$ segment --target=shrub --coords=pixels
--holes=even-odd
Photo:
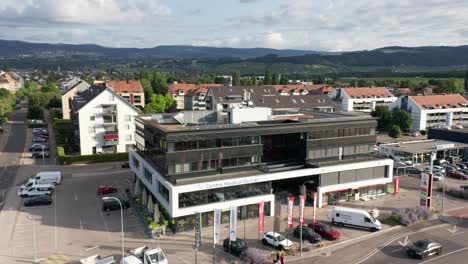
[[[266,264],[265,255],[262,251],[256,248],[247,248],[240,256],[240,264]]]
[[[381,218],[379,218],[380,222],[388,225],[393,226],[401,224],[401,216],[399,214],[393,213],[387,217]]]
[[[400,218],[400,223],[403,225],[410,225],[418,221],[423,220],[427,220],[431,218],[432,216],[432,212],[431,210],[425,207],[421,207],[419,206],[415,208],[412,208],[398,209],[396,213]]]
[[[82,164],[95,163],[110,162],[127,161],[128,159],[128,153],[112,153],[108,154],[104,154],[86,155],[77,156],[65,155],[63,159],[63,163],[66,164]]]
[[[427,130],[420,130],[420,134],[422,135],[426,135],[427,134]]]

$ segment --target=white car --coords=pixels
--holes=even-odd
[[[293,245],[292,241],[287,239],[281,234],[274,232],[267,232],[263,234],[262,241],[263,244],[272,246],[280,250],[289,250],[292,246]]]
[[[444,180],[444,176],[443,174],[439,172],[435,172],[434,174],[433,172],[433,180],[436,181],[442,181]]]
[[[439,173],[444,174],[446,172],[444,168],[442,166],[434,165],[433,168],[433,173]],[[424,171],[425,173],[429,173],[430,169],[429,167],[425,168]]]

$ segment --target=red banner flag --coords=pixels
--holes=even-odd
[[[316,215],[317,201],[318,203],[317,199],[318,197],[317,192],[314,192],[313,197],[313,223],[317,222],[316,221]]]
[[[288,228],[292,228],[293,226],[293,220],[294,202],[294,197],[288,197],[288,220],[287,225],[288,223]]]
[[[395,178],[394,181],[394,195],[395,195],[399,194],[400,190],[400,178]]]
[[[265,216],[264,212],[264,208],[265,202],[263,201],[259,203],[259,217],[258,228],[258,232],[261,236],[264,232],[264,216]]]
[[[300,214],[300,225],[304,225],[304,214],[305,204],[306,196],[304,195],[299,196],[300,198],[300,208],[299,206]]]

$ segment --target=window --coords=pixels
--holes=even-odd
[[[158,183],[158,190],[162,197],[167,201],[169,201],[169,192],[167,188],[159,182]]]
[[[90,121],[95,121],[95,116],[90,116]]]
[[[126,135],[126,141],[132,141],[132,136],[133,135],[130,134]]]
[[[109,101],[114,101],[115,98],[114,95],[110,94],[112,95],[109,95]]]
[[[189,172],[190,164],[188,163],[177,163],[179,164],[175,164],[175,172],[176,174],[179,173]]]
[[[132,161],[133,165],[135,168],[139,169],[140,165],[139,160],[137,158],[133,157]]]
[[[147,181],[152,184],[152,178],[153,180],[152,173],[146,168],[144,168],[144,176]]]
[[[129,122],[130,120],[131,122],[131,115],[125,115],[125,116],[124,120]]]
[[[368,217],[364,217],[364,221],[367,223],[371,223],[371,221]]]

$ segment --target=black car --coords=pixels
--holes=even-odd
[[[234,254],[235,255],[240,256],[244,250],[245,251],[247,248],[247,244],[244,240],[240,239],[234,240],[236,241],[231,241],[231,243],[229,246],[229,240],[231,239],[227,238],[223,241],[223,247],[226,252],[229,252],[229,247],[230,249],[230,253]]]
[[[49,158],[49,152],[47,151],[41,152],[43,151],[39,151],[37,152],[33,152],[32,154],[32,158],[36,159],[37,158]]]
[[[28,198],[24,199],[24,206],[44,205],[48,205],[52,204],[52,199],[50,195],[37,195],[39,196],[35,196]]]
[[[312,243],[316,243],[321,241],[322,239],[320,235],[316,233],[313,229],[307,226],[302,226],[302,239],[304,240],[308,240]],[[300,238],[300,232],[301,228],[299,224],[294,230],[294,235],[296,238]]]
[[[422,171],[420,169],[413,167],[408,167],[407,169],[406,167],[406,172],[409,174],[420,174]]]
[[[109,211],[116,210],[120,210],[120,205],[118,201],[114,200],[110,200],[108,201],[103,201],[103,211]],[[122,200],[119,201],[121,201],[123,209],[129,208],[130,207],[130,203],[128,201],[120,199]]]
[[[406,251],[409,257],[413,257],[422,259],[424,258],[435,254],[440,255],[442,251],[442,247],[443,248],[441,244],[432,240],[426,239],[422,240],[420,240],[415,242],[411,245],[406,248]]]

